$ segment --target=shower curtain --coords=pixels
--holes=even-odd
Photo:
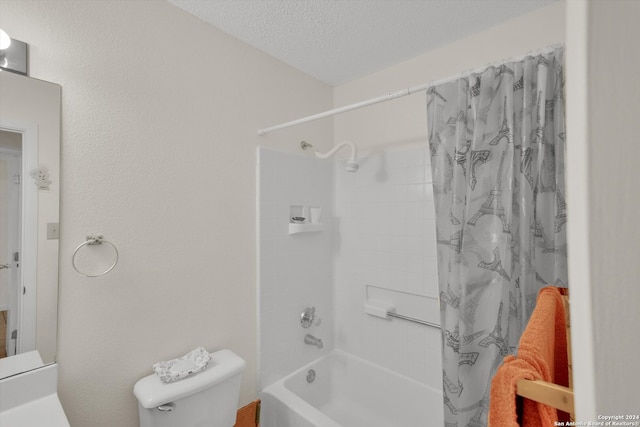
[[[563,80],[563,48],[555,47],[520,60],[509,62],[448,82],[430,87],[427,92],[428,125],[436,215],[438,262],[443,350],[443,381],[445,426],[486,426],[491,378],[506,355],[515,353],[520,336],[532,312],[539,289],[548,284],[567,287],[566,212],[564,179],[565,147]]]

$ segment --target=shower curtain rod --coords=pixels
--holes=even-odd
[[[498,66],[510,62],[520,61],[527,57],[549,52],[559,48],[564,48],[563,43],[558,43],[539,49],[534,50],[522,55],[494,62],[485,66],[462,72],[456,75],[446,78],[411,87],[359,102],[308,116],[302,118],[266,128],[257,130],[258,135],[262,136],[268,133],[334,115],[346,112],[409,95],[426,90],[430,87],[439,85],[456,79],[465,76],[481,72],[492,66]]]
[[[258,130],[257,133],[261,136],[274,131],[290,127],[326,117],[353,110],[405,96],[428,89],[434,83],[430,82],[428,83],[411,87],[366,100],[308,116],[281,124]]]

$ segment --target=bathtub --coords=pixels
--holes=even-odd
[[[440,427],[444,425],[442,395],[440,391],[350,354],[338,350],[334,350],[288,376],[265,388],[260,394],[261,402],[261,427]],[[306,380],[310,369],[315,370],[315,380],[310,383]]]

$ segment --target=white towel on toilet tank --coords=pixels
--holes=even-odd
[[[202,347],[198,347],[185,355],[179,358],[167,361],[158,362],[153,365],[153,369],[163,383],[169,383],[174,382],[201,371],[206,368],[211,358],[211,354],[207,350]]]

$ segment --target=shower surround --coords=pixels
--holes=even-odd
[[[434,212],[429,154],[426,145],[360,153],[360,170],[356,173],[346,173],[344,161],[326,162],[305,154],[281,152],[262,147],[258,148],[258,194],[259,366],[259,389],[264,388],[335,348],[355,355],[436,389],[441,389],[440,330],[398,319],[381,319],[364,314],[363,304],[368,300],[392,303],[399,313],[437,323],[439,319]],[[289,235],[288,230],[290,206],[321,206],[323,220],[322,231]],[[299,316],[307,306],[314,306],[321,323],[304,330],[300,325]],[[303,344],[306,332],[324,340],[323,349]]]
[[[333,164],[305,154],[291,154],[261,147],[257,150],[258,274],[258,386],[260,390],[329,351],[333,346],[331,213]],[[321,231],[293,234],[288,234],[292,208],[310,206],[321,207],[324,224]],[[306,329],[301,327],[300,316],[304,309],[311,306],[316,307],[316,316],[322,321]],[[304,337],[308,332],[323,340],[323,349],[304,344]]]

